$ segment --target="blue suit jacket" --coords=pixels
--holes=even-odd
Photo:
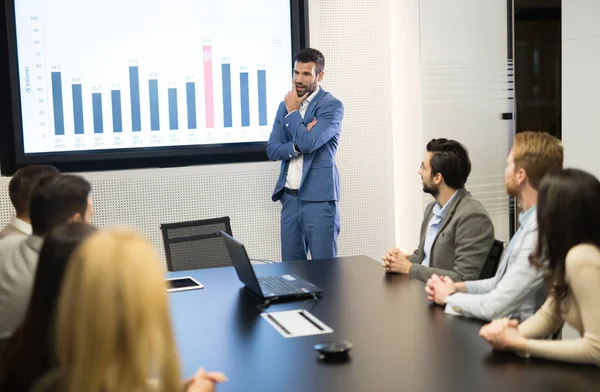
[[[302,175],[298,197],[305,201],[339,201],[339,174],[335,161],[335,157],[339,141],[342,120],[344,112],[343,104],[332,95],[321,88],[309,105],[303,119],[298,110],[285,117],[288,113],[284,101],[279,106],[267,147],[267,154],[270,160],[282,160],[280,174],[272,196],[274,202],[281,198],[286,181],[288,167],[291,159],[297,157],[293,147],[294,141],[304,156]],[[317,124],[308,132],[306,127],[316,116]]]

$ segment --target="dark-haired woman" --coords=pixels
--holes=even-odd
[[[96,230],[93,226],[83,223],[71,223],[66,225],[58,227],[48,234],[40,253],[32,294],[26,316],[22,324],[13,334],[8,341],[0,362],[0,391],[28,391],[36,380],[55,365],[54,342],[55,309],[67,263],[72,252],[86,237]]]
[[[517,320],[501,319],[483,326],[479,334],[497,349],[514,351],[522,355],[575,363],[600,365],[600,307],[598,303],[600,296],[600,182],[591,174],[575,169],[566,169],[558,174],[549,176],[544,179],[540,188],[538,200],[538,249],[530,256],[531,262],[545,269],[550,296],[541,309],[529,319],[519,326]],[[542,339],[558,330],[565,321],[581,333],[580,339],[556,341]]]

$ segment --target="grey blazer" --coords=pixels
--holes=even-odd
[[[425,210],[424,217],[421,227],[419,248],[408,257],[412,264],[409,272],[410,276],[425,282],[434,274],[449,276],[453,280],[458,282],[479,279],[480,274],[494,240],[494,230],[493,225],[486,211],[480,202],[474,199],[466,189],[458,189],[456,196],[451,202],[433,243],[429,259],[430,267],[421,265],[424,258],[424,246],[428,224],[433,215],[433,208],[437,202],[430,203]]]

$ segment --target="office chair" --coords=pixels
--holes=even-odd
[[[490,278],[494,276],[501,260],[506,244],[503,242],[495,239],[486,259],[485,263],[482,269],[479,279],[486,279]]]
[[[232,266],[232,262],[222,238],[217,235],[220,230],[232,235],[229,216],[220,218],[165,224],[161,225],[168,270],[177,271]]]

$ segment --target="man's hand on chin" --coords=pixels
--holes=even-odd
[[[294,80],[292,78],[292,87],[290,91],[285,95],[284,99],[284,103],[286,107],[288,114],[299,109],[302,103],[308,96],[308,91],[303,95],[299,97],[296,88]]]

